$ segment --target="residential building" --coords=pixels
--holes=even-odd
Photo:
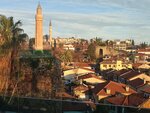
[[[145,82],[150,82],[150,77],[144,73],[142,73],[132,70],[131,70],[127,72],[120,75],[119,74],[118,81],[119,82],[123,83],[128,84],[128,82],[133,80],[139,78],[143,80],[145,80]]]
[[[64,50],[70,50],[74,51],[75,49],[75,47],[71,44],[64,44],[63,47]]]
[[[150,98],[150,85],[146,87],[140,90],[144,93],[144,97]]]
[[[127,47],[127,43],[124,41],[117,40],[119,41],[115,41],[113,44],[113,48],[117,50],[124,50],[125,51]]]
[[[78,80],[88,84],[96,84],[106,82],[104,79],[100,78],[100,76],[96,76],[96,75],[92,73],[88,73],[88,74],[81,76],[78,77]]]
[[[128,61],[124,62],[120,60],[113,61],[109,60],[107,60],[100,63],[100,70],[105,70],[112,69],[117,70],[128,69],[132,69],[132,63],[131,63]]]
[[[136,93],[136,91],[132,89],[128,86],[124,84],[111,81],[107,82],[106,82],[98,84],[92,89],[94,90],[92,90],[97,99],[100,100],[110,96],[119,95],[117,94],[125,95],[129,95],[133,93]]]
[[[88,90],[89,90],[89,87],[87,85],[83,84],[80,85],[73,88],[73,93],[77,98],[82,99],[87,99],[85,100],[89,99],[89,96],[84,93]]]
[[[129,86],[136,90],[140,87],[146,84],[146,80],[144,80],[140,78],[136,78],[136,79],[129,81],[128,84]]]
[[[79,78],[77,77],[90,73],[95,73],[95,71],[91,69],[85,68],[75,68],[71,69],[65,70],[64,69],[63,74],[64,79],[73,81],[77,79]]]
[[[150,55],[150,49],[148,48],[144,49],[140,49],[136,52],[143,54]]]
[[[149,103],[150,103],[150,99],[149,98],[145,98],[140,94],[135,93],[130,95],[124,96],[120,95],[118,96],[112,97],[105,99],[106,103],[109,104],[117,105],[126,106],[133,106],[131,107],[135,106],[133,107],[145,108],[149,108],[150,106],[150,105],[146,104]]]
[[[137,63],[148,63],[147,59],[150,59],[150,55],[148,54],[142,53],[139,53],[135,54],[134,62]]]

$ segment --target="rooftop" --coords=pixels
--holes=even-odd
[[[94,93],[98,95],[100,94],[105,95],[109,95],[106,93],[106,89],[107,89],[111,90],[110,95],[115,95],[117,93],[133,93],[137,92],[130,88],[129,88],[129,91],[126,91],[126,87],[129,87],[127,86],[124,84],[111,81],[110,81],[108,82],[97,84],[93,90]]]
[[[133,93],[135,94],[132,94],[128,96],[121,96],[111,97],[107,99],[106,99],[109,103],[117,105],[132,106],[139,106],[140,105],[148,99],[142,98],[144,97],[140,94]]]

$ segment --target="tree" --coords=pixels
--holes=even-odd
[[[34,44],[35,44],[35,38],[30,38],[29,43],[29,48],[32,49]]]
[[[106,45],[105,42],[103,42],[102,38],[97,38],[96,36],[95,43],[95,44],[101,46],[105,46]]]
[[[145,48],[149,46],[148,45],[146,42],[142,42],[140,45],[141,48]]]
[[[1,46],[2,50],[6,51],[7,49],[7,52],[11,53],[10,60],[10,73],[11,75],[14,71],[14,64],[15,58],[18,54],[18,52],[20,49],[22,43],[26,41],[27,35],[28,34],[25,34],[23,29],[19,28],[22,26],[22,22],[20,20],[16,22],[14,22],[13,17],[9,17],[7,18],[6,16],[2,15],[0,17],[0,33],[3,41],[1,42],[3,42]]]
[[[64,62],[71,62],[73,58],[72,53],[70,50],[66,50],[65,52],[59,54],[60,59]]]
[[[0,15],[0,36],[1,34],[0,39],[1,37],[0,42],[1,40],[0,48],[1,54],[2,52],[5,56],[9,56],[9,65],[8,69],[9,74],[7,75],[5,75],[7,79],[6,78],[6,82],[5,95],[7,90],[7,89],[9,85],[8,84],[8,79],[11,79],[13,77],[12,75],[16,76],[15,75],[17,74],[17,68],[16,70],[17,65],[15,61],[16,61],[16,57],[18,54],[19,49],[20,51],[21,44],[25,41],[26,41],[27,34],[24,33],[23,29],[20,28],[22,25],[21,21],[14,22],[13,17],[9,17],[7,18],[6,16],[2,15]],[[15,86],[14,89],[12,92],[12,97],[15,91]],[[18,80],[17,79],[16,85],[18,84]]]
[[[96,59],[95,52],[95,46],[92,42],[88,47],[87,53],[90,58],[91,62],[92,61]]]
[[[132,40],[132,46],[136,45],[135,44],[134,40]]]

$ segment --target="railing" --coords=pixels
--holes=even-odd
[[[0,99],[0,112],[4,112],[4,113],[8,112],[23,113],[74,113],[72,112],[79,113],[150,113],[150,109],[146,109],[134,107],[120,106],[116,106],[108,104],[92,103],[93,102],[81,101],[62,100],[60,99],[44,99],[40,98],[20,97],[13,97],[13,98],[10,104],[7,104],[7,99],[8,101],[10,97],[5,97],[5,99],[4,101],[4,97],[1,96]]]

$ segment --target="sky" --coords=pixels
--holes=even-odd
[[[49,30],[49,24],[50,20],[52,21],[53,33],[53,37],[73,37],[89,39],[91,38],[98,37],[102,38],[103,40],[112,39],[110,40],[119,39],[123,40],[126,39],[134,39],[138,43],[145,42],[150,43],[150,0],[0,0],[0,14],[8,16],[14,16],[15,21],[20,20],[22,21],[23,25],[22,27],[29,37],[34,37],[35,33],[35,14],[38,3],[40,2],[42,9],[44,18],[43,23],[43,30],[44,34],[48,34]]]

